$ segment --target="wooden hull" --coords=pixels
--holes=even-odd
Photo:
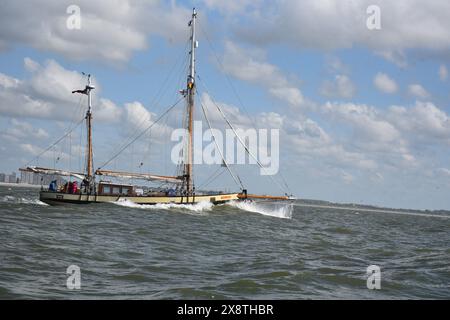
[[[172,197],[166,196],[125,196],[97,195],[75,194],[70,194],[58,192],[46,191],[40,191],[40,201],[52,205],[68,203],[80,204],[101,203],[107,203],[127,200],[128,201],[138,204],[149,204],[147,205],[175,203],[176,204],[191,204],[201,202],[211,202],[215,204],[223,203],[234,200],[239,200],[238,193],[217,194],[209,195],[197,195],[194,197],[182,197],[176,196]]]

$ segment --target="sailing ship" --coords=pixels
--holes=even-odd
[[[95,88],[91,82],[91,75],[87,75],[87,83],[84,89],[71,92],[87,96],[87,111],[84,118],[87,130],[86,157],[85,172],[76,172],[33,166],[28,166],[18,170],[41,175],[53,175],[73,177],[81,181],[80,187],[76,182],[69,182],[62,186],[58,186],[52,183],[47,190],[42,186],[40,193],[40,200],[51,205],[67,203],[81,204],[129,201],[138,204],[193,204],[204,201],[218,204],[233,201],[250,201],[255,199],[274,200],[287,200],[291,198],[287,194],[283,196],[274,196],[249,194],[242,184],[241,190],[237,192],[196,192],[195,188],[193,170],[193,122],[196,87],[195,53],[198,46],[196,38],[196,24],[197,14],[194,7],[192,14],[192,18],[189,23],[190,31],[190,61],[185,89],[180,91],[187,104],[187,128],[188,136],[185,153],[186,159],[182,165],[181,175],[172,176],[160,175],[146,173],[124,172],[100,169],[94,171],[93,166],[92,121],[93,114],[92,109],[92,92]],[[171,188],[157,189],[152,189],[145,192],[138,186],[133,184],[113,183],[109,181],[101,180],[103,177],[129,179],[140,179],[148,181],[164,183],[172,186]],[[228,165],[222,155],[224,165],[229,169]],[[230,170],[232,177],[236,178]]]

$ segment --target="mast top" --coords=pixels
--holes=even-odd
[[[190,61],[190,65],[188,78],[188,82],[187,84],[188,90],[192,90],[194,85],[195,79],[195,50],[198,46],[198,41],[196,41],[196,21],[197,13],[195,8],[193,8],[192,15],[192,19],[189,21],[188,26],[191,27],[191,40]]]
[[[91,76],[89,73],[87,76],[88,78],[88,82],[84,89],[79,90],[75,90],[71,92],[73,93],[77,93],[84,94],[89,96],[90,95],[90,91],[95,89],[95,88],[91,83]],[[84,75],[86,75],[83,71],[82,73]]]

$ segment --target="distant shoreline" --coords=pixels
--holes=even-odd
[[[36,185],[23,183],[12,183],[0,182],[0,186],[9,187],[20,187],[37,188],[41,188],[41,186],[40,185]]]

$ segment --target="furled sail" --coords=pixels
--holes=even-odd
[[[85,179],[85,175],[81,173],[78,173],[67,171],[62,170],[45,168],[33,166],[29,166],[25,168],[21,168],[18,170],[25,172],[29,172],[41,174],[55,175],[64,176],[72,176],[82,180]]]
[[[183,182],[183,177],[170,176],[166,176],[150,174],[142,173],[144,174],[138,173],[122,172],[106,170],[98,170],[94,173],[97,175],[102,175],[104,176],[115,177],[133,179],[140,179],[152,181],[156,181],[179,184]]]

